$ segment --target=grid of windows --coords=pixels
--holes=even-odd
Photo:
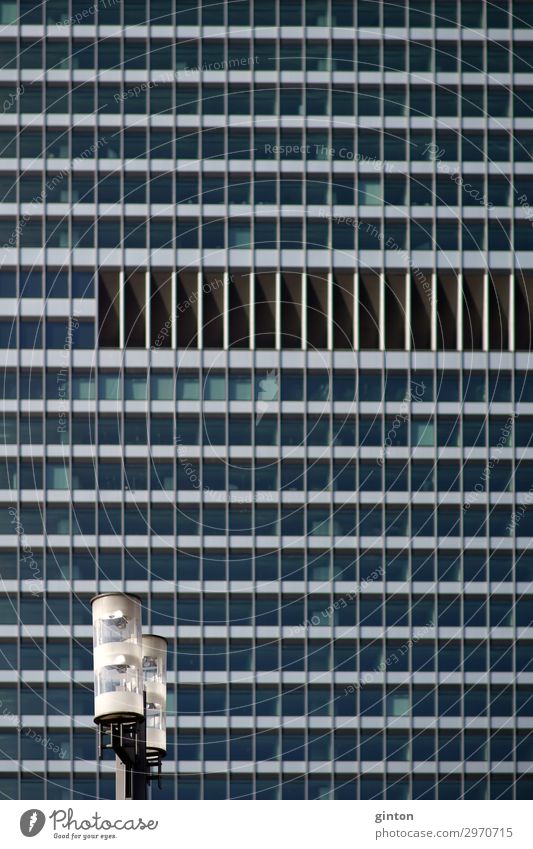
[[[402,369],[390,368],[227,368],[111,368],[67,370],[58,384],[58,369],[4,370],[3,393],[7,404],[64,397],[67,404],[84,404],[63,413],[3,415],[6,445],[17,437],[23,456],[5,459],[2,489],[19,495],[15,510],[6,502],[1,532],[9,536],[15,524],[34,542],[30,553],[4,548],[1,569],[8,593],[0,598],[1,621],[11,630],[20,621],[33,627],[33,638],[1,643],[1,664],[7,672],[21,659],[31,684],[9,684],[1,696],[17,716],[34,709],[44,725],[4,730],[2,747],[9,757],[35,758],[37,732],[47,740],[49,798],[113,793],[105,774],[72,785],[63,768],[75,757],[92,764],[90,600],[95,585],[135,587],[143,598],[146,622],[170,637],[170,774],[164,783],[163,797],[337,798],[454,797],[525,797],[530,790],[525,769],[530,757],[531,687],[530,683],[533,561],[528,546],[531,530],[526,508],[531,462],[515,453],[529,442],[530,375],[525,369]],[[284,779],[264,779],[264,772],[221,780],[218,773],[232,763],[282,763]],[[46,444],[86,445],[86,456],[24,456],[25,445],[40,446],[47,434]],[[51,678],[44,687],[30,675],[42,669],[75,670],[72,689]],[[81,725],[47,730],[47,717],[69,712],[71,706]],[[126,447],[123,460],[93,453],[109,439]],[[179,490],[179,508],[143,497],[161,490]],[[85,490],[71,507],[50,500],[53,491]],[[336,448],[351,447],[349,456],[323,455],[333,429]],[[335,771],[313,784],[315,766],[335,760]],[[474,765],[458,784],[448,773],[459,761]],[[37,778],[27,785],[24,773],[17,793],[43,792]],[[149,443],[149,457],[127,456],[128,446]],[[519,716],[520,729],[501,731],[501,717]],[[275,456],[245,453],[250,445],[275,447]],[[179,534],[176,552],[160,547],[163,536]],[[293,727],[294,717],[313,716],[313,728]],[[238,717],[257,717],[258,729],[240,728]],[[491,670],[505,676],[498,684],[478,681]],[[74,642],[58,638],[64,626],[77,628]],[[124,506],[107,497],[114,491],[131,493]],[[382,491],[401,493],[399,503],[382,503]],[[208,725],[211,717],[228,717],[228,730]],[[385,762],[389,771],[371,780],[368,771]],[[429,685],[427,675],[446,676],[446,686]],[[425,764],[427,775],[409,775],[414,762]],[[439,716],[439,732],[426,730],[428,718]],[[238,681],[244,672],[256,677],[255,688]],[[395,454],[383,450],[385,434],[391,433]],[[190,773],[197,763],[205,764],[201,778]],[[210,446],[218,444],[222,458],[210,456]],[[308,504],[290,498],[309,491]],[[56,546],[44,550],[44,530]],[[74,533],[72,551],[61,539]],[[517,504],[500,500],[515,491]],[[487,771],[497,762],[499,773],[490,778]],[[4,793],[15,786],[6,775]],[[203,455],[189,453],[200,442]],[[46,592],[35,594],[36,580]],[[234,445],[238,454],[223,458]]]
[[[487,7],[468,0],[446,0],[434,3],[430,0],[411,0],[401,4],[377,0],[297,0],[287,3],[272,3],[267,7],[259,0],[243,3],[236,6],[206,2],[194,3],[187,0],[134,0],[130,3],[117,2],[86,9],[81,0],[48,0],[37,8],[28,0],[6,0],[2,5],[2,24],[68,24],[72,14],[74,24],[83,25],[118,25],[132,26],[150,23],[154,26],[182,25],[191,26],[247,26],[253,22],[256,27],[265,26],[350,27],[354,26],[419,27],[460,27],[527,28],[533,26],[533,17],[528,0],[496,0]]]

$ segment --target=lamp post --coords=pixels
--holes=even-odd
[[[99,759],[105,750],[112,749],[116,755],[116,799],[146,799],[153,766],[160,782],[161,762],[166,752],[166,639],[153,635],[142,636],[141,600],[136,596],[119,593],[105,593],[92,598],[95,693],[95,710],[94,721],[99,727]]]

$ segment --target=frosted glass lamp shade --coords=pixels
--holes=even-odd
[[[101,594],[92,599],[95,691],[95,723],[143,716],[142,649],[142,619],[141,602],[137,597],[118,593]]]
[[[146,697],[146,743],[148,753],[153,752],[166,753],[166,670],[167,642],[164,638],[152,635],[145,635],[142,639],[143,665],[143,680]]]

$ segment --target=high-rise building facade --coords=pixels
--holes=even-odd
[[[5,798],[112,798],[114,761],[97,762],[93,711],[90,600],[96,591],[125,590],[142,597],[146,624],[169,639],[169,744],[162,790],[153,787],[153,798],[398,799],[528,799],[533,792],[533,451],[533,376],[530,372],[533,272],[533,2],[430,0],[206,0],[199,8],[193,0],[0,0],[0,339],[2,414],[0,481],[0,791]]]

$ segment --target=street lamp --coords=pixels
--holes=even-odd
[[[95,710],[94,721],[99,727],[99,758],[105,750],[113,749],[116,755],[116,799],[147,799],[147,785],[151,779],[151,769],[155,766],[160,781],[161,761],[166,752],[166,639],[152,635],[142,637],[142,621],[141,600],[136,596],[119,593],[105,593],[92,598],[95,693]]]

